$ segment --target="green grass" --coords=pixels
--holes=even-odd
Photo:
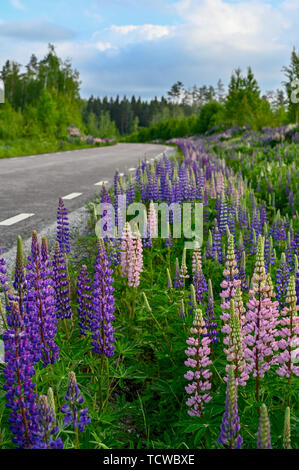
[[[7,158],[24,156],[33,155],[79,149],[100,147],[109,145],[114,145],[114,143],[96,144],[89,144],[85,142],[81,142],[77,141],[72,143],[65,141],[65,145],[61,145],[62,140],[53,139],[45,137],[46,138],[23,138],[6,141],[0,140],[0,158]]]

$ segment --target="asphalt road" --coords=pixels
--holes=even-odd
[[[94,184],[104,181],[112,183],[114,174],[117,168],[122,172],[126,169],[135,168],[141,158],[150,159],[168,150],[173,151],[164,145],[142,144],[118,144],[114,146],[16,158],[0,159],[0,247],[6,252],[15,246],[17,237],[20,234],[24,240],[30,237],[33,229],[40,230],[55,222],[58,202],[58,198],[68,196],[72,197],[73,193],[83,193],[71,199],[65,199],[65,204],[70,213],[82,207],[100,191],[101,187]],[[26,218],[28,214],[32,215]]]

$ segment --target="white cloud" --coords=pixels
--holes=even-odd
[[[121,25],[123,26],[112,25],[108,28],[103,29],[94,33],[92,39],[103,44],[109,45],[109,48],[120,49],[126,46],[150,41],[157,41],[169,37],[175,33],[175,28],[170,26],[160,25],[145,24],[143,25]],[[107,47],[103,50],[109,49]]]
[[[21,10],[25,10],[25,8],[23,4],[22,4],[20,0],[10,0],[11,5],[15,8]]]
[[[246,52],[254,52],[258,53],[268,50],[279,49],[284,46],[281,40],[281,36],[291,25],[290,19],[278,8],[268,3],[257,0],[253,1],[241,1],[233,3],[228,3],[222,0],[204,0],[200,1],[190,0],[182,0],[176,4],[176,8],[181,17],[185,20],[188,25],[188,34],[185,34],[186,41],[189,46],[195,43],[200,47],[208,47],[210,51],[214,48],[225,51],[232,50]]]
[[[130,33],[134,33],[134,39],[140,41],[149,41],[162,38],[169,35],[171,31],[171,27],[162,25],[143,24],[145,25],[132,25],[118,26],[112,25],[110,30],[115,33],[128,36]]]
[[[95,45],[97,50],[101,52],[112,49],[116,49],[115,45],[114,47],[110,42],[104,42],[98,41]]]

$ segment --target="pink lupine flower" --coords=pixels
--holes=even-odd
[[[227,253],[226,257],[225,268],[223,274],[225,278],[221,283],[222,291],[220,294],[220,296],[223,300],[221,305],[222,313],[220,317],[223,321],[223,326],[221,330],[224,335],[223,341],[226,346],[229,341],[230,328],[229,324],[230,316],[229,312],[230,310],[230,300],[234,299],[236,292],[236,288],[241,285],[241,281],[237,278],[239,273],[236,260],[234,244],[234,238],[232,234],[229,234],[228,241]]]
[[[210,380],[211,374],[209,367],[212,362],[210,359],[210,340],[208,336],[203,336],[207,333],[203,319],[201,310],[196,308],[193,326],[190,330],[191,335],[186,341],[188,347],[185,352],[188,358],[185,362],[186,366],[191,369],[187,371],[184,377],[191,382],[185,387],[186,391],[190,396],[186,402],[187,406],[190,407],[187,413],[191,416],[201,416],[205,403],[208,403],[212,398],[209,392],[211,388],[211,384]]]
[[[232,298],[230,304],[230,330],[228,347],[223,349],[227,356],[228,363],[226,367],[226,371],[228,374],[231,364],[233,368],[235,376],[236,384],[237,385],[245,386],[249,376],[246,370],[246,362],[244,356],[244,351],[245,345],[242,331],[241,322],[238,311],[235,307],[236,303]],[[238,291],[238,303],[240,309],[240,305],[243,306],[242,297],[239,300],[240,294]],[[237,289],[240,291],[239,286]],[[224,379],[227,380],[228,376]],[[240,310],[243,311],[242,307]]]
[[[140,233],[137,229],[133,237],[133,235],[130,224],[126,222],[123,234],[121,245],[121,273],[123,277],[128,279],[128,285],[132,287],[137,287],[140,282],[140,274],[143,268],[143,247]]]
[[[290,382],[292,375],[299,376],[299,366],[292,361],[292,350],[297,343],[298,346],[299,336],[299,323],[297,313],[299,309],[299,305],[296,305],[297,299],[295,287],[295,277],[291,275],[287,290],[286,301],[286,305],[281,313],[279,334],[280,338],[277,342],[276,347],[282,351],[274,358],[273,363],[278,365],[277,374],[288,378]]]
[[[278,311],[278,302],[272,300],[273,292],[273,286],[268,284],[264,260],[264,238],[259,234],[255,267],[252,282],[252,286],[249,292],[250,297],[247,304],[248,310],[246,314],[246,321],[243,330],[247,335],[245,339],[246,346],[244,354],[247,364],[246,371],[256,377],[256,392],[257,400],[259,397],[259,379],[264,377],[265,372],[270,369],[272,356],[275,345],[275,338],[277,335]]]
[[[121,248],[121,273],[122,277],[126,277],[128,276],[128,272],[130,257],[133,250],[133,239],[131,227],[129,223],[127,222],[124,227],[124,230],[122,235]]]
[[[134,249],[131,254],[129,267],[128,268],[128,285],[132,287],[137,287],[140,283],[140,274],[143,268],[143,247],[140,232],[137,230],[135,234],[136,238],[133,241],[133,245]]]
[[[158,236],[158,220],[157,215],[153,201],[151,201],[149,207],[147,222],[147,231],[148,233],[151,238],[157,238]]]

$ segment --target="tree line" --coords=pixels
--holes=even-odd
[[[298,104],[291,99],[294,88],[294,81],[299,79],[299,52],[293,49],[289,66],[283,66],[284,77],[283,89],[262,93],[251,68],[244,73],[239,69],[233,70],[227,90],[220,78],[215,86],[205,85],[186,88],[181,81],[175,82],[164,96],[147,100],[137,97],[90,97],[87,101],[80,97],[80,81],[79,72],[73,68],[70,61],[63,61],[57,56],[54,46],[50,44],[46,56],[40,60],[33,54],[29,62],[23,69],[20,64],[8,60],[1,69],[0,76],[5,83],[6,104],[0,106],[0,139],[14,138],[16,136],[31,136],[43,134],[61,136],[66,136],[68,126],[72,124],[79,127],[83,132],[98,137],[115,137],[132,135],[134,139],[146,140],[149,135],[155,138],[166,138],[193,133],[203,133],[214,127],[249,126],[254,129],[259,129],[265,126],[281,125],[290,122],[298,122]]]

